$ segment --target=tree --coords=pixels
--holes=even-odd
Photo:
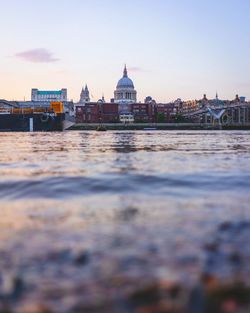
[[[182,123],[187,122],[186,118],[180,113],[176,114],[176,115],[175,119],[176,123]]]
[[[165,116],[163,112],[159,112],[158,114],[157,112],[157,118],[156,119],[158,123],[164,123],[165,121]]]

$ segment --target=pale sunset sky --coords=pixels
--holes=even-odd
[[[171,101],[177,98],[187,99],[200,99],[205,92],[209,98],[214,98],[217,90],[221,99],[232,99],[237,94],[250,98],[250,0],[91,0],[0,0],[0,30],[1,34],[0,55],[0,99],[17,100],[30,99],[31,87],[43,90],[57,90],[68,87],[68,98],[78,102],[82,86],[87,83],[93,100],[97,100],[104,94],[106,100],[110,99],[123,70],[124,64],[127,64],[129,77],[133,80],[138,94],[138,100],[142,101],[149,95],[159,102]]]

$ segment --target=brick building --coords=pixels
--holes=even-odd
[[[100,106],[100,111],[99,109],[100,114],[100,118],[101,122],[106,123],[114,123],[119,122],[119,105],[116,103],[102,103]]]
[[[88,103],[83,106],[79,105],[76,106],[76,123],[98,123],[99,121],[99,107],[97,103]]]
[[[179,110],[179,104],[174,103],[176,102],[173,102],[169,103],[162,103],[156,104],[155,120],[156,122],[167,123],[171,123],[176,121],[176,115],[178,114]]]
[[[134,103],[130,104],[128,113],[132,114],[134,118],[134,122],[141,123],[151,123],[155,122],[170,123],[176,121],[176,115],[179,111],[179,105],[173,102],[173,103],[158,104],[154,103]],[[120,107],[121,105],[117,103],[91,102],[84,105],[76,105],[76,123],[116,123],[120,121],[119,117],[121,113]]]
[[[83,106],[81,105],[77,105],[76,108],[76,123],[115,123],[119,121],[118,104],[116,103],[110,103],[95,102],[91,103],[87,103]]]
[[[154,104],[148,103],[135,103],[131,105],[131,112],[134,116],[135,123],[136,122],[154,122],[155,120],[155,109]]]

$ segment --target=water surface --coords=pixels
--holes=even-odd
[[[47,302],[57,312],[69,312],[78,300],[89,304],[103,301],[103,290],[107,291],[104,299],[116,299],[129,292],[137,285],[153,281],[170,281],[192,286],[200,280],[202,273],[211,273],[225,280],[236,276],[248,281],[250,274],[249,258],[250,220],[250,132],[232,131],[122,131],[92,132],[78,132],[50,133],[0,133],[0,289],[0,295],[10,294],[14,277],[21,277],[26,292],[12,302],[13,308],[19,308],[31,301]],[[239,255],[240,261],[233,259],[233,255]],[[218,244],[219,249],[210,249]]]

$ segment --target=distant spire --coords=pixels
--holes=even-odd
[[[123,75],[123,77],[127,77],[128,76],[127,73],[127,68],[125,63],[125,65]]]
[[[83,86],[82,89],[80,96],[80,103],[90,102],[88,101],[90,101],[89,92],[87,84],[86,83],[84,88]]]
[[[218,92],[216,90],[216,98],[218,101]]]

